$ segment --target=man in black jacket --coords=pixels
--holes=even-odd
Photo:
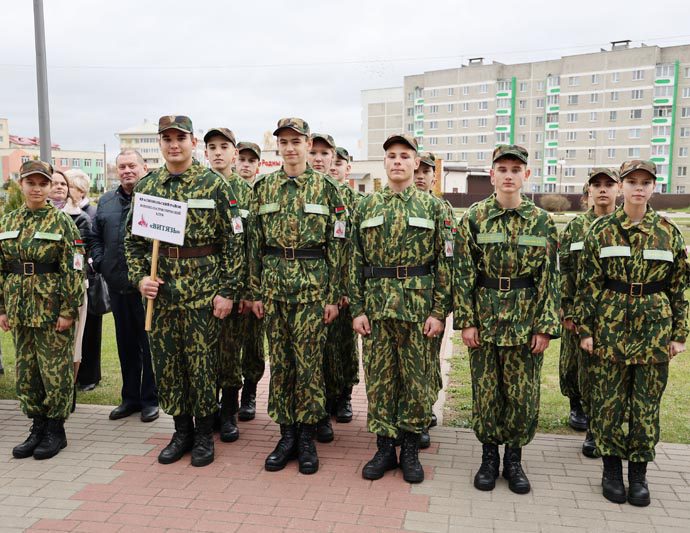
[[[118,188],[103,195],[99,201],[95,218],[93,222],[91,240],[91,255],[95,270],[101,273],[108,285],[115,324],[117,344],[122,376],[122,403],[110,413],[109,418],[114,421],[140,411],[142,422],[150,422],[158,418],[158,401],[147,334],[144,329],[145,311],[139,291],[128,280],[128,271],[124,253],[124,243],[126,219],[130,208],[134,187],[147,172],[147,167],[140,153],[135,150],[124,150],[115,158],[120,184]]]

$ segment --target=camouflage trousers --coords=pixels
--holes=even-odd
[[[42,416],[55,419],[67,419],[70,413],[74,391],[74,377],[73,354],[75,330],[74,326],[63,332],[56,332],[54,323],[41,327],[15,326],[12,331],[16,352],[16,391],[23,412],[29,417]]]
[[[270,358],[270,381],[268,407],[268,413],[275,422],[281,424],[307,423],[314,424],[326,415],[323,373],[323,352],[326,339],[326,327],[323,321],[324,305],[320,302],[298,303],[288,303],[269,299],[264,301],[265,312],[264,325],[268,343]]]
[[[221,388],[242,388],[242,350],[246,337],[246,324],[245,315],[238,313],[237,306],[234,306],[231,314],[221,321],[219,345],[219,362],[218,385]]]
[[[584,412],[589,416],[590,412],[590,404],[591,388],[589,376],[589,363],[590,355],[585,351],[580,348],[580,340],[578,335],[564,328],[563,327],[559,363],[559,382],[562,395],[571,398],[580,398]]]
[[[262,320],[257,319],[255,315],[253,313],[244,315],[245,327],[245,335],[242,348],[242,373],[245,382],[259,383],[265,371],[264,336],[264,326]]]
[[[155,374],[160,406],[166,413],[174,416],[186,414],[201,417],[211,415],[217,410],[216,389],[218,374],[218,343],[221,321],[214,317],[211,306],[198,309],[155,309],[152,328],[149,333],[150,347]]]
[[[504,444],[510,447],[523,447],[533,439],[537,428],[540,396],[540,378],[543,359],[543,354],[532,355],[529,344],[514,346],[500,346],[484,341],[479,348],[469,348],[473,403],[473,429],[478,439],[484,444]]]
[[[642,365],[632,365],[596,357],[591,357],[592,409],[591,430],[595,439],[597,449],[602,456],[615,456],[635,462],[653,461],[655,457],[655,446],[659,439],[660,430],[659,421],[661,399],[668,380],[669,363]],[[627,422],[627,432],[623,427]]]
[[[431,352],[431,361],[434,371],[433,385],[431,390],[432,398],[432,405],[435,403],[438,397],[438,393],[443,389],[443,380],[441,366],[441,350],[443,338],[443,334],[432,339],[433,348]]]
[[[416,433],[420,433],[431,423],[431,386],[434,382],[434,370],[429,353],[434,349],[434,341],[423,334],[424,323],[414,323],[393,319],[371,320],[371,334],[363,339],[363,357],[368,405],[368,430],[377,435],[395,437],[400,430]]]
[[[324,377],[327,400],[334,400],[340,395],[344,388],[352,387],[359,382],[359,359],[356,341],[356,335],[352,327],[352,318],[349,307],[344,307],[339,310],[339,316],[333,323],[327,326],[327,339],[324,351]]]

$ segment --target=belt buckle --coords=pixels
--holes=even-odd
[[[400,280],[408,278],[408,266],[396,266],[396,278]]]
[[[23,265],[23,274],[26,276],[33,276],[35,273],[34,263],[32,262],[24,262]]]
[[[287,247],[283,248],[283,258],[287,260],[295,260],[295,247]]]
[[[643,290],[644,284],[642,283],[631,283],[630,288],[630,296],[637,297],[641,297],[643,294]]]
[[[511,278],[509,277],[500,277],[498,278],[499,282],[499,291],[506,292],[511,290]]]
[[[168,250],[168,258],[175,259],[179,259],[179,247],[169,247]]]

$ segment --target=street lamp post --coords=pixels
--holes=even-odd
[[[563,166],[565,165],[566,161],[562,159],[558,160],[559,170],[559,194],[563,194],[563,187],[562,183],[563,171]]]
[[[40,160],[51,163],[51,145],[48,96],[47,73],[47,67],[45,37],[43,2],[42,0],[34,0],[33,5],[34,9],[35,44],[37,83],[39,125],[40,147]]]

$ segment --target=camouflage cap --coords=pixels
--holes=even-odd
[[[168,129],[176,129],[184,132],[193,134],[193,128],[191,119],[189,117],[180,115],[169,115],[167,116],[163,116],[159,118],[158,129],[159,134]]]
[[[274,136],[277,136],[281,129],[291,129],[302,135],[310,136],[310,130],[309,126],[307,122],[299,118],[283,118],[278,121],[277,126],[273,133]]]
[[[237,145],[237,149],[240,153],[245,150],[251,151],[255,154],[258,159],[261,159],[261,149],[257,144],[249,142],[239,142]]]
[[[389,146],[393,144],[398,143],[404,144],[416,151],[418,151],[418,144],[416,139],[412,136],[404,133],[394,134],[389,136],[383,144],[384,150],[387,150]]]
[[[230,129],[222,127],[212,128],[205,134],[203,139],[204,143],[208,143],[209,139],[214,136],[221,136],[225,138],[229,141],[235,146],[237,145],[234,133]]]
[[[310,135],[312,141],[320,140],[324,142],[329,145],[332,149],[336,150],[336,144],[332,136],[328,134],[314,133]]]
[[[433,153],[429,152],[422,152],[420,155],[421,163],[429,166],[433,168],[435,168],[436,157]]]
[[[351,162],[351,157],[349,153],[345,148],[341,147],[336,147],[336,157],[344,160],[348,162]]]
[[[24,178],[31,175],[38,174],[43,176],[47,178],[52,182],[52,175],[54,172],[52,165],[48,163],[38,160],[30,160],[22,164],[20,168],[20,179]]]
[[[498,144],[493,152],[492,159],[492,163],[493,163],[502,158],[508,157],[517,159],[528,165],[528,151],[524,147],[517,145]]]
[[[613,169],[602,167],[596,167],[591,169],[588,176],[588,180],[587,185],[596,177],[600,175],[604,175],[607,176],[617,183],[620,181],[618,176],[618,172]]]
[[[622,163],[619,173],[620,179],[622,181],[624,177],[637,170],[642,170],[647,172],[653,176],[656,180],[657,168],[655,163],[651,161],[647,160],[630,160]]]

